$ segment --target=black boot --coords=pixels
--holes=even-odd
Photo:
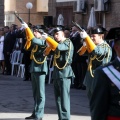
[[[35,116],[33,115],[30,116],[25,118],[26,119],[35,119]]]

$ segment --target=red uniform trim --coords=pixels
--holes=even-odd
[[[120,117],[117,117],[109,116],[108,115],[107,120],[120,120]]]

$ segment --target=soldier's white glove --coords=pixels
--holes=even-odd
[[[85,30],[83,31],[81,31],[80,34],[81,38],[85,39],[88,35]]]
[[[25,23],[22,23],[22,28],[28,28],[28,27],[27,23],[23,22]]]
[[[47,40],[45,39],[49,36],[47,35],[49,34],[45,33],[43,34],[42,35],[42,39],[45,40]]]

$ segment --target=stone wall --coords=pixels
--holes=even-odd
[[[35,0],[16,0],[16,10],[14,11],[17,11],[20,17],[24,19],[23,20],[27,23],[29,20],[29,11],[26,7],[26,3],[29,2],[31,2],[33,5],[33,7],[30,11],[30,21],[33,25],[44,24],[44,16],[46,16],[49,14],[46,12],[37,12],[37,7],[36,9],[37,5],[36,7],[37,1]],[[0,16],[5,13],[6,14],[12,14],[15,12],[13,11],[7,11],[5,12],[3,8],[3,11],[0,11]],[[19,21],[18,21],[16,17],[14,22],[12,22],[8,23],[9,26],[14,23],[14,24],[18,24],[16,25],[21,26]],[[0,0],[0,6],[1,6],[0,10],[2,7],[1,5],[2,3],[1,1],[4,1],[5,0]],[[0,17],[0,20],[1,18],[4,22],[4,17]],[[4,6],[4,2],[3,2],[3,6]],[[40,7],[42,6],[40,5],[39,5]]]
[[[49,15],[47,13],[43,13],[39,12],[36,11],[36,0],[17,0],[16,7],[17,11],[21,14],[18,14],[23,18],[25,22],[28,22],[29,17],[28,14],[28,9],[26,8],[26,4],[27,2],[31,2],[33,5],[33,7],[30,11],[30,22],[35,25],[39,24],[43,24],[43,16]],[[16,20],[16,24],[19,24],[19,21]]]
[[[0,0],[0,27],[3,27],[4,25],[4,0]]]
[[[117,27],[120,26],[120,8],[119,10],[120,6],[120,0],[111,0],[111,8],[110,6],[111,10],[109,12],[105,13],[101,12],[102,16],[104,13],[105,19],[105,26],[108,30],[113,27]],[[87,25],[90,13],[91,7],[94,3],[94,0],[86,0],[87,2],[87,13],[85,14],[77,13],[79,14],[73,13],[74,19],[74,20],[80,24],[81,26],[86,27],[87,27]],[[56,0],[49,0],[49,10],[48,14],[54,17],[55,19],[56,17],[56,9],[59,5],[60,8],[60,6],[62,7],[66,5],[66,1],[65,3],[56,3]],[[71,3],[72,2],[67,2],[67,5],[71,5],[73,7]]]

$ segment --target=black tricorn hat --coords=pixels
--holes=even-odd
[[[108,34],[107,34],[105,39],[108,40],[120,38],[119,35],[120,37],[120,27],[114,27],[116,28],[111,28],[108,32]]]
[[[33,30],[37,30],[38,32],[43,33],[44,31],[42,26],[40,25],[35,25],[33,28]]]
[[[118,35],[114,40],[115,43],[119,41],[120,41],[120,35]]]
[[[52,30],[52,34],[54,35],[55,33],[60,31],[64,31],[63,27],[59,26],[60,27],[57,27]]]
[[[91,29],[91,34],[104,34],[104,32],[102,28],[100,27],[95,28]]]

